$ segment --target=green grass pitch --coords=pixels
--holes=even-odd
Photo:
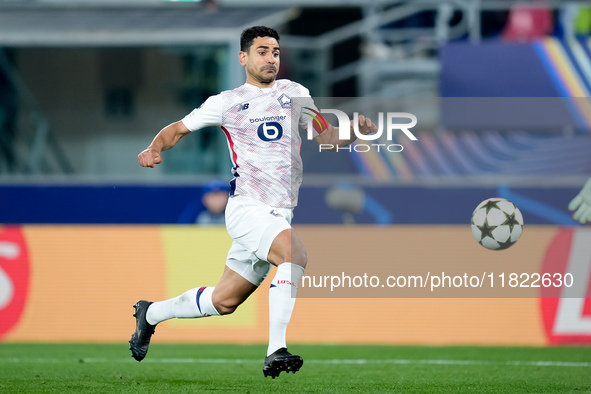
[[[304,358],[304,365],[296,375],[283,373],[275,380],[263,377],[262,364],[266,347],[262,345],[165,345],[156,343],[151,346],[149,354],[143,362],[137,362],[132,359],[126,344],[0,344],[0,392],[45,393],[141,392],[160,393],[184,392],[241,393],[411,393],[415,392],[432,393],[536,393],[591,392],[591,348],[581,347],[518,348],[510,347],[419,347],[308,345],[292,345],[291,350]]]

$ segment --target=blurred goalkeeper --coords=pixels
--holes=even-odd
[[[151,337],[158,323],[173,318],[194,318],[230,314],[254,292],[267,276],[273,264],[277,267],[269,292],[269,342],[263,368],[264,376],[277,377],[282,371],[295,373],[303,364],[302,358],[287,351],[286,331],[294,306],[298,283],[303,275],[307,262],[306,251],[291,225],[292,212],[297,203],[298,192],[302,179],[302,167],[300,151],[301,140],[297,129],[292,131],[291,118],[297,119],[300,126],[305,127],[309,118],[300,107],[292,106],[292,97],[303,97],[307,108],[316,109],[307,89],[290,80],[276,80],[280,59],[279,35],[271,28],[259,26],[244,30],[241,36],[240,64],[246,68],[246,83],[238,88],[209,97],[203,104],[181,120],[168,125],[157,134],[150,146],[139,154],[139,164],[145,167],[153,167],[162,161],[161,152],[171,148],[186,134],[210,126],[220,126],[226,136],[233,165],[232,169],[234,177],[230,183],[231,191],[225,214],[227,231],[233,239],[222,276],[215,287],[201,285],[177,297],[160,302],[138,301],[135,305],[136,329],[130,341],[132,356],[140,362],[146,355]],[[324,129],[315,129],[315,141],[320,144],[331,144],[339,147],[349,145],[356,137],[346,140],[339,140],[339,129],[327,124]],[[358,119],[360,133],[367,134],[377,131],[377,127],[368,119],[361,115]]]
[[[591,178],[589,178],[584,186],[577,196],[569,203],[568,209],[573,212],[573,219],[579,221],[579,223],[584,224],[591,221]]]

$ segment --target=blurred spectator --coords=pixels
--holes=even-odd
[[[591,32],[591,7],[575,3],[567,3],[560,8],[558,23],[558,34],[568,39],[573,39],[577,36],[588,36]]]
[[[218,5],[216,0],[205,0],[204,5],[206,10],[210,13],[214,13],[218,11]]]
[[[574,30],[577,35],[587,35],[591,34],[591,6],[585,6],[579,5],[579,10],[576,16],[574,23]]]
[[[197,216],[196,223],[202,225],[225,225],[225,209],[228,201],[230,190],[228,183],[220,180],[212,180],[205,185],[203,189],[202,202],[206,209]]]
[[[536,3],[532,4],[518,4],[513,7],[510,12],[507,24],[502,34],[503,39],[510,41],[526,42],[549,35],[554,31],[553,11],[543,4],[545,3]]]

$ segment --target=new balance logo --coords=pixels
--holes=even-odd
[[[246,103],[242,104],[238,104],[238,111],[247,110],[249,107],[249,103]]]
[[[282,215],[274,209],[269,212],[269,213],[274,216],[279,217]]]

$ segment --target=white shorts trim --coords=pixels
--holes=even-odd
[[[246,196],[236,195],[229,199],[226,209],[226,226],[229,234],[234,241],[228,255],[226,265],[252,283],[258,286],[266,277],[271,268],[271,264],[266,261],[272,244],[277,235],[283,231],[291,228],[292,209],[286,208],[274,208],[255,199]]]

